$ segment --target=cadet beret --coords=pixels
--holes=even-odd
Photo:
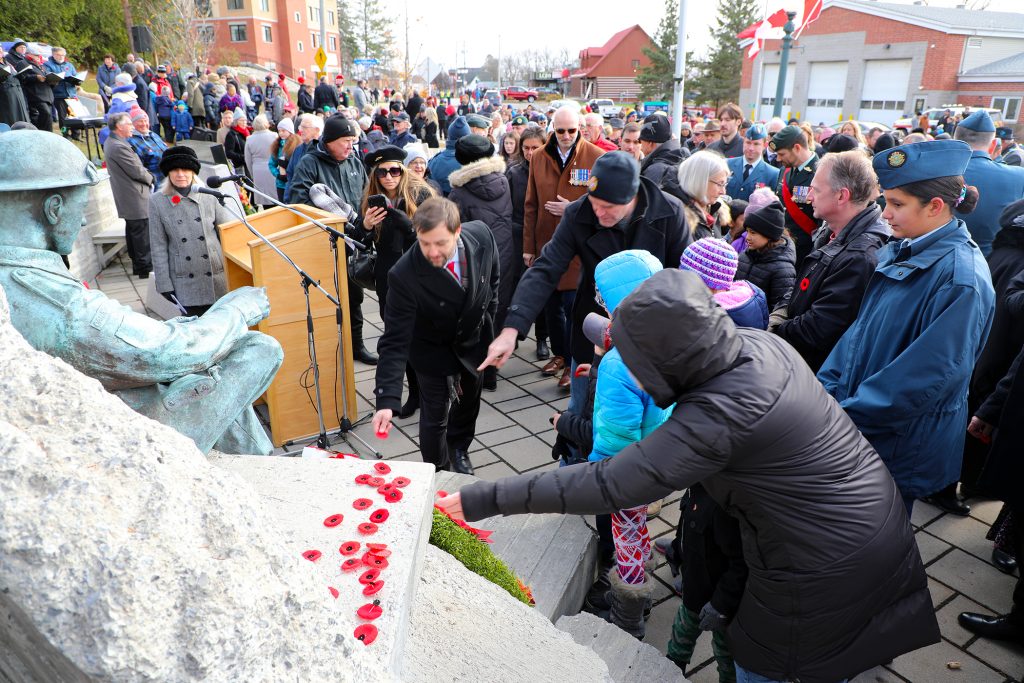
[[[527,119],[521,115],[517,115],[511,121],[512,125],[527,125]]]
[[[598,158],[591,169],[587,187],[590,195],[598,199],[618,205],[627,204],[636,197],[639,189],[640,179],[640,166],[633,156],[621,151],[611,151]]]
[[[462,165],[466,165],[475,161],[492,156],[494,153],[494,146],[486,137],[476,134],[471,134],[460,138],[456,144],[455,151],[456,160]]]
[[[872,163],[882,189],[891,189],[912,183],[942,177],[963,175],[972,154],[971,148],[966,142],[955,140],[936,140],[897,146],[875,155]]]
[[[639,140],[660,143],[668,141],[672,136],[670,123],[667,116],[656,114],[652,114],[645,118],[640,133]]]
[[[753,140],[763,140],[767,138],[767,132],[765,126],[759,123],[753,123],[747,130],[744,136],[746,139]]]
[[[393,145],[386,145],[366,155],[365,162],[367,169],[371,169],[380,164],[386,162],[395,162],[404,163],[406,157],[406,153],[403,149]]]
[[[774,135],[768,147],[773,151],[790,148],[802,139],[805,146],[807,145],[806,137],[799,127],[792,125],[787,125]]]
[[[983,110],[979,110],[971,114],[960,123],[960,127],[977,132],[984,133],[996,133],[996,128],[989,114]]]
[[[996,128],[996,137],[1001,140],[1014,140],[1014,135],[1013,128],[1004,126]]]
[[[197,154],[192,148],[182,145],[176,145],[165,150],[159,163],[159,168],[161,172],[165,176],[169,174],[171,170],[180,169],[189,170],[197,174],[200,172],[200,163]]]
[[[466,116],[466,123],[472,128],[490,129],[490,120],[485,117],[478,114],[470,114]]]

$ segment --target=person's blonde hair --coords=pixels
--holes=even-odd
[[[704,205],[708,205],[707,187],[712,176],[719,172],[729,175],[729,169],[725,158],[719,153],[708,150],[702,150],[695,153],[681,163],[678,169],[678,178],[681,189],[699,203]]]
[[[859,124],[851,120],[843,123],[838,132],[840,134],[849,135],[850,134],[842,132],[848,127],[852,127],[854,133],[850,136],[855,138],[859,144],[866,146],[867,144],[866,139]]]
[[[253,118],[252,124],[254,132],[257,132],[269,130],[269,122],[265,114],[260,114]]]
[[[434,197],[434,191],[425,181],[411,174],[404,163],[399,162],[399,166],[403,171],[395,191],[396,197],[404,203],[403,211],[410,219],[414,217],[418,209],[417,198]],[[387,194],[376,175],[375,171],[380,162],[369,171],[369,180],[361,202],[361,214],[365,215],[368,209],[368,198],[375,194]],[[382,222],[375,227],[376,238],[379,239]]]

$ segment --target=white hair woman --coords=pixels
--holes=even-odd
[[[678,186],[670,182],[665,189],[679,198],[684,204],[694,241],[706,237],[723,238],[723,226],[730,222],[728,206],[724,201],[719,201],[725,194],[726,187],[730,174],[726,159],[716,151],[700,150],[679,164],[677,176]]]
[[[260,114],[253,118],[253,133],[244,141],[244,153],[245,165],[249,170],[256,188],[269,197],[258,195],[253,197],[253,203],[258,204],[265,208],[269,208],[273,206],[271,199],[276,198],[277,192],[275,178],[270,168],[270,162],[272,155],[272,147],[278,138],[278,134],[270,130],[269,121],[265,114]]]

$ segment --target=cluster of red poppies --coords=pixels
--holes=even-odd
[[[360,557],[355,557],[364,546],[359,541],[351,540],[343,543],[338,550],[345,558],[340,567],[343,572],[351,572],[365,568],[358,580],[363,587],[362,594],[366,596],[374,596],[384,588],[384,582],[380,577],[381,572],[388,567],[388,557],[392,554],[385,543],[365,543],[365,553]],[[382,462],[374,463],[373,473],[359,475],[354,479],[357,484],[375,487],[386,503],[396,503],[403,499],[402,489],[411,482],[407,477],[396,477],[389,482],[382,477],[392,472],[390,466]],[[356,528],[361,535],[368,536],[377,532],[380,524],[386,522],[390,515],[387,509],[381,508],[370,513],[368,520],[359,524]],[[376,619],[384,613],[379,598],[358,608],[357,615],[368,622]],[[369,622],[356,627],[353,635],[367,646],[374,642],[378,634],[378,628]],[[337,513],[329,516],[323,521],[324,527],[333,528],[338,526],[344,521],[344,514]],[[373,507],[374,503],[370,498],[358,498],[352,504],[359,512]],[[316,562],[323,556],[319,550],[312,549],[301,553],[305,559]],[[334,598],[338,598],[340,593],[334,586],[328,586],[329,591]]]

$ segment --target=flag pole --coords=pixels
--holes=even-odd
[[[685,71],[686,61],[685,53],[686,27],[685,13],[686,9],[686,0],[679,0],[678,17],[678,30],[676,52],[676,59],[673,94],[671,124],[672,136],[677,140],[680,136],[684,107]]]
[[[757,89],[755,95],[755,102],[754,115],[751,121],[755,121],[760,118],[760,111],[764,80],[764,59],[763,50],[759,50],[758,54],[755,58],[759,59],[759,73]],[[768,14],[767,12],[769,0],[765,0],[764,6],[763,17],[762,21],[767,20]],[[754,40],[756,44],[757,38],[755,34]]]

